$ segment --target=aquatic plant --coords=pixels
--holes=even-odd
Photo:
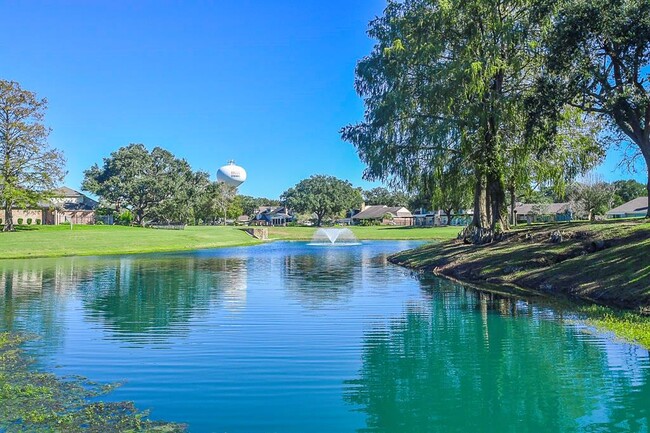
[[[25,353],[21,347],[22,343],[36,337],[9,333],[0,333],[0,423],[0,431],[9,433],[20,432],[64,432],[68,433],[85,432],[136,432],[169,433],[185,432],[185,425],[149,420],[147,411],[139,411],[132,402],[105,402],[96,400],[114,389],[120,384],[100,384],[79,376],[69,377],[59,377],[51,373],[41,372],[31,368],[33,361]]]

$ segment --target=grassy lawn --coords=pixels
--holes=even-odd
[[[184,230],[160,230],[118,226],[95,226],[75,225],[72,230],[67,226],[44,226],[21,228],[12,233],[0,233],[0,258],[50,257],[86,255],[103,255],[188,250],[253,244],[259,243],[243,231],[230,227],[188,227]]]
[[[205,226],[195,227],[188,227],[184,230],[165,230],[145,229],[137,227],[75,225],[72,230],[67,226],[40,226],[20,227],[13,233],[0,233],[0,258],[56,257],[61,256],[104,255],[190,250],[254,244],[259,243],[238,227]],[[455,238],[459,231],[459,227],[415,228],[379,226],[375,227],[353,227],[352,229],[359,239],[368,240],[438,240]],[[276,240],[310,240],[317,228],[309,227],[269,227],[269,238]]]
[[[435,227],[431,228],[411,227],[389,226],[372,226],[364,227],[352,226],[351,229],[358,239],[363,240],[441,240],[454,239],[462,229],[456,226],[448,227]],[[288,240],[311,240],[317,229],[316,227],[269,227],[269,238],[273,239]]]

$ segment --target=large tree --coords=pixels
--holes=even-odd
[[[561,2],[555,18],[553,27],[545,41],[546,61],[543,69],[544,73],[538,84],[534,119],[538,119],[538,125],[552,130],[559,111],[567,104],[600,116],[610,122],[615,139],[620,143],[631,142],[648,167],[650,161],[650,0],[566,0]],[[650,176],[646,186],[646,193],[650,198]]]
[[[470,0],[408,0],[389,2],[384,15],[371,23],[369,34],[378,41],[371,54],[358,63],[356,86],[366,105],[365,122],[343,128],[342,137],[355,145],[361,158],[368,166],[364,174],[367,179],[391,180],[414,189],[420,181],[435,176],[438,167],[451,157],[472,175],[474,218],[467,236],[475,242],[490,241],[507,223],[505,216],[505,178],[512,142],[506,135],[521,118],[526,91],[536,70],[537,51],[534,42],[548,21],[545,0]]]
[[[119,209],[125,208],[131,211],[134,216],[136,224],[144,225],[149,221],[174,222],[187,222],[192,220],[192,209],[208,181],[206,173],[194,173],[186,161],[175,157],[169,152],[157,146],[150,152],[141,144],[131,144],[112,153],[109,158],[105,158],[101,167],[96,164],[84,172],[85,177],[81,188],[98,196],[105,202],[110,203]]]
[[[401,191],[392,190],[382,187],[375,187],[362,193],[365,204],[370,205],[402,206],[408,206],[410,198],[407,194]]]
[[[47,141],[50,130],[43,123],[44,115],[47,104],[46,99],[38,99],[35,93],[25,90],[16,82],[0,80],[0,202],[3,206],[6,217],[3,231],[14,231],[12,209],[16,207],[26,207],[54,195],[53,190],[63,178],[65,161],[63,155],[59,150],[50,148]]]
[[[282,194],[281,200],[291,209],[302,213],[305,212],[313,213],[316,215],[317,225],[321,226],[322,222],[325,217],[334,217],[342,215],[345,211],[353,209],[361,204],[362,198],[359,189],[354,188],[350,183],[332,176],[320,175],[315,175],[305,179]]]

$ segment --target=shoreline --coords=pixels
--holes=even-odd
[[[587,322],[600,329],[612,331],[624,339],[650,348],[650,236],[650,221],[640,220],[591,224],[584,223],[550,224],[520,228],[508,232],[505,239],[496,243],[479,246],[465,244],[457,240],[449,240],[394,254],[388,258],[390,262],[422,273],[440,276],[484,291],[510,294],[510,296],[538,296],[561,302],[565,300],[575,305],[580,313],[585,315]]]

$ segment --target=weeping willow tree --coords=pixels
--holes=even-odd
[[[389,2],[383,16],[371,21],[369,33],[377,42],[371,53],[359,62],[356,72],[356,89],[364,99],[366,110],[363,122],[343,128],[342,137],[355,145],[360,157],[368,166],[364,174],[367,179],[398,183],[409,188],[416,188],[419,182],[446,171],[434,169],[449,160],[469,173],[472,179],[474,217],[464,236],[478,243],[492,241],[508,224],[506,213],[506,177],[514,146],[525,156],[537,145],[534,140],[527,140],[524,146],[509,137],[513,124],[523,117],[525,95],[533,80],[538,66],[536,40],[549,21],[550,11],[546,0],[407,0]]]

